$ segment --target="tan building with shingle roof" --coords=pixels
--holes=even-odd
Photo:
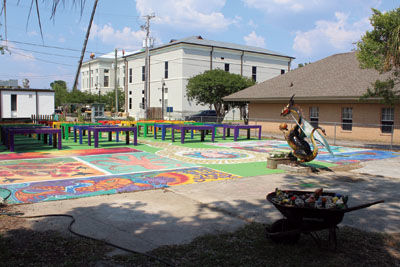
[[[366,102],[359,102],[360,97],[377,79],[384,80],[385,76],[372,69],[361,69],[354,52],[333,55],[321,60],[260,83],[224,98],[228,101],[249,101],[249,113],[250,121],[263,124],[263,130],[269,132],[279,132],[278,125],[283,119],[279,116],[283,106],[287,104],[290,97],[295,93],[295,102],[302,108],[305,118],[325,128],[328,136],[332,138],[363,140],[390,142],[392,138],[395,144],[400,144],[400,109],[399,105],[392,107],[380,104],[378,99],[371,99]],[[394,129],[392,137],[392,126]]]

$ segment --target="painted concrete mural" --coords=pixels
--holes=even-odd
[[[74,179],[56,180],[43,182],[23,183],[1,186],[13,192],[9,200],[9,203],[32,203],[44,201],[67,199],[117,193],[146,190],[166,187],[176,185],[205,182],[228,179],[239,178],[238,176],[222,172],[207,168],[201,167],[199,168],[193,168],[156,172],[137,173],[121,175],[112,175],[86,178]]]

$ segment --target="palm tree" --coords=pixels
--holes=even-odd
[[[98,1],[99,0],[95,0],[93,7],[91,16],[84,42],[79,63],[73,87],[73,91],[77,89],[77,81],[82,63],[88,40],[92,23],[97,5]],[[67,2],[71,2],[73,6],[78,5],[80,6],[81,17],[86,1],[87,0],[41,0],[44,2],[52,2],[52,11],[50,19],[54,19],[58,7],[61,3],[64,7]],[[35,7],[39,26],[41,37],[43,41],[43,35],[41,21],[39,4],[39,0],[31,0],[30,7],[27,20],[28,23],[33,7]],[[3,0],[0,15],[4,13],[5,27],[5,38],[7,41],[7,22],[6,24],[7,18],[7,0]]]
[[[64,7],[68,1],[74,6],[79,5],[81,14],[81,16],[86,2],[86,0],[42,0],[42,2],[52,2],[52,10],[50,19],[54,19],[55,17],[56,11],[61,3]],[[28,23],[31,13],[32,15],[33,8],[35,8],[39,27],[42,39],[43,39],[43,35],[41,21],[39,2],[38,0],[31,0],[28,16],[27,21]],[[6,24],[7,20],[7,0],[3,0],[1,4],[1,8],[0,15],[4,13],[5,27],[5,37],[7,40],[7,28]]]

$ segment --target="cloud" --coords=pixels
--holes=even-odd
[[[231,25],[237,23],[237,18],[231,19],[225,17],[221,10],[225,6],[226,0],[205,0],[201,1],[193,0],[136,0],[136,8],[139,14],[142,16],[148,15],[154,13],[156,16],[154,20],[154,23],[172,26],[173,27],[180,27],[186,29],[197,29],[213,31],[221,31],[226,29]]]
[[[111,23],[102,26],[101,27],[96,24],[92,25],[90,36],[91,39],[95,38],[99,38],[103,43],[107,44],[112,45],[118,48],[129,49],[138,49],[142,46],[142,41],[145,37],[145,32],[141,31],[142,30],[137,31],[133,31],[130,27],[125,27],[121,30],[115,29],[112,27]]]
[[[293,14],[306,13],[304,12],[319,14],[323,13],[328,10],[346,10],[346,12],[350,11],[367,10],[369,11],[371,7],[378,8],[382,4],[382,0],[242,0],[245,6],[266,12],[274,15],[278,14],[281,16],[289,16]]]
[[[285,11],[289,11],[297,13],[307,8],[308,9],[312,8],[322,2],[324,2],[320,0],[242,0],[248,7],[265,10],[269,13],[285,10]]]
[[[244,37],[244,38],[246,45],[252,46],[261,47],[265,48],[265,40],[262,36],[258,36],[255,32],[256,31],[252,31],[249,35],[245,36]]]
[[[63,43],[67,42],[66,41],[66,38],[64,36],[60,36],[58,39],[58,42]]]
[[[38,33],[35,31],[31,31],[26,33],[28,34],[27,35],[30,37],[34,36],[38,36]]]
[[[248,26],[250,26],[252,28],[257,28],[258,26],[251,18],[248,22]]]
[[[342,52],[352,50],[354,42],[358,41],[361,37],[370,27],[368,18],[364,18],[353,23],[348,23],[348,15],[340,12],[336,12],[335,15],[336,20],[332,21],[322,20],[317,21],[314,28],[308,31],[297,31],[294,39],[293,48],[296,51],[307,56],[314,55],[329,50],[336,52]]]

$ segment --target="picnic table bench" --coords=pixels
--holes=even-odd
[[[74,142],[77,142],[77,135],[80,135],[79,136],[79,144],[82,144],[83,142],[83,136],[85,135],[85,131],[87,131],[89,127],[116,127],[112,125],[74,125],[73,128],[74,138]],[[119,137],[119,132],[116,132],[116,138],[118,141]],[[112,132],[109,132],[109,141],[111,141],[111,138]],[[99,138],[101,138],[101,134],[99,132]],[[78,134],[77,133],[78,131]]]
[[[76,125],[101,125],[101,123],[61,123],[60,125],[63,131],[63,138],[67,140],[69,139],[69,136],[70,128],[72,128]]]
[[[191,131],[191,139],[195,138],[194,137],[194,131],[200,131],[201,133],[201,141],[204,141],[205,137],[205,131],[210,131],[212,134],[212,142],[214,142],[215,136],[215,134],[214,127],[209,125],[188,125],[184,124],[186,125],[172,125],[171,130],[171,134],[172,142],[174,142],[175,129],[176,130],[180,130],[181,132],[181,143],[184,144],[186,131]]]
[[[129,132],[133,132],[134,140],[134,144],[136,147],[137,143],[137,128],[135,127],[128,127],[110,126],[106,127],[102,126],[103,127],[98,126],[100,127],[88,127],[88,144],[90,147],[91,143],[91,136],[93,131],[94,139],[94,147],[97,148],[98,146],[99,137],[99,133],[104,132],[108,132],[109,134],[109,141],[112,141],[112,132],[119,132],[124,131],[126,134],[126,144],[129,144]],[[116,142],[119,142],[118,135],[117,136]]]
[[[223,127],[223,138],[225,141],[226,137],[226,130],[233,129],[234,131],[234,141],[237,141],[237,139],[239,136],[239,130],[242,129],[246,129],[247,131],[247,139],[250,139],[250,129],[258,129],[258,139],[261,139],[261,132],[262,126],[260,125],[227,125],[227,124],[221,127]]]
[[[58,147],[58,149],[62,149],[61,136],[61,130],[48,127],[41,127],[39,128],[11,128],[7,129],[8,141],[8,145],[11,152],[14,152],[14,138],[16,134],[43,134],[44,136],[43,140],[44,140],[45,145],[47,142],[47,136],[48,134],[52,135],[52,143],[54,148]]]

